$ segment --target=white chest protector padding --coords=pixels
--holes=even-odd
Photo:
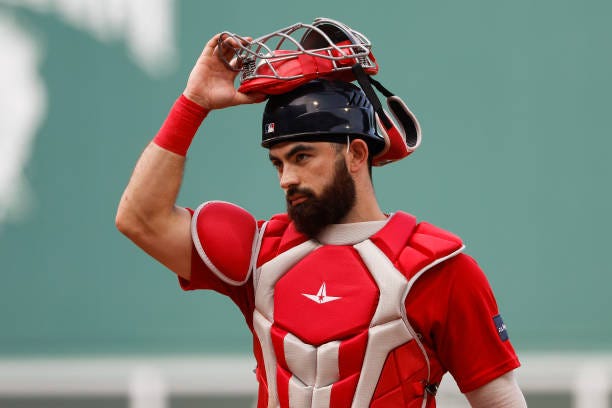
[[[222,280],[231,285],[243,285],[248,279],[250,274],[255,246],[257,241],[258,231],[257,221],[249,212],[240,207],[230,203],[219,201],[210,201],[202,204],[197,208],[192,218],[191,231],[194,244],[201,258],[210,270]]]

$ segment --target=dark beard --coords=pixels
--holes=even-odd
[[[287,197],[297,194],[307,197],[307,200],[297,205],[293,206],[287,200],[287,211],[289,216],[294,223],[297,230],[310,238],[316,238],[323,228],[331,224],[339,223],[348,213],[354,206],[356,198],[356,192],[354,180],[353,180],[342,157],[336,161],[334,175],[331,184],[325,187],[318,198],[311,189],[292,187],[287,190]]]

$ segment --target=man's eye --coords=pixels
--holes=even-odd
[[[295,157],[296,162],[300,162],[306,159],[309,156],[306,154],[297,154]]]

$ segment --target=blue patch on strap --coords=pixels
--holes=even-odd
[[[507,341],[509,338],[506,325],[505,324],[500,314],[499,314],[495,316],[494,315],[493,320],[495,325],[499,336],[502,341]]]

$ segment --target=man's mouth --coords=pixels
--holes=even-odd
[[[296,195],[286,198],[291,206],[295,206],[304,202],[308,199],[308,197],[304,195]]]

